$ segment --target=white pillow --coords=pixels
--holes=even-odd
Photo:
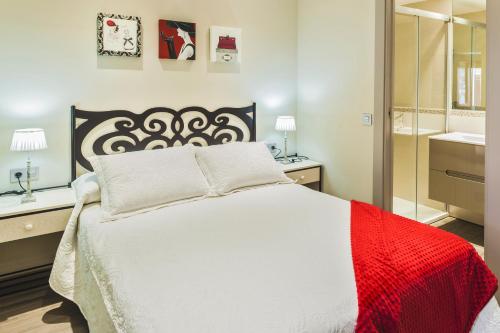
[[[260,185],[269,184],[288,183],[292,182],[284,173],[281,165],[275,161],[265,144],[261,142],[256,142],[246,143],[238,142],[199,148],[196,149],[196,158],[211,187],[212,192],[219,195],[223,195],[242,188]]]
[[[91,172],[82,175],[73,181],[71,185],[74,191],[77,200],[83,200],[83,204],[87,204],[101,201],[101,197],[99,185],[97,177],[95,173]]]
[[[177,201],[206,196],[209,190],[208,184],[196,161],[194,148],[191,144],[186,146],[109,155],[95,156],[89,159],[98,179],[101,190],[101,204],[104,214],[104,219],[116,218],[126,213],[142,211],[148,208],[158,208]]]

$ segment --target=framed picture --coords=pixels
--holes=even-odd
[[[120,15],[99,13],[97,19],[97,31],[98,53],[100,55],[141,57],[142,32],[141,21],[140,17],[134,16],[126,16]]]
[[[239,28],[212,26],[210,29],[210,58],[211,62],[226,63],[241,63],[242,51],[241,29]]]
[[[196,24],[192,23],[168,20],[159,20],[159,59],[165,59],[188,60],[196,60]]]

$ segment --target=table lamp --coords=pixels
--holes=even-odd
[[[275,128],[278,131],[284,131],[284,153],[283,164],[289,164],[290,160],[288,159],[287,150],[287,132],[296,130],[295,122],[295,118],[292,116],[279,116],[276,121]]]
[[[26,192],[21,201],[23,203],[32,202],[36,202],[36,197],[32,194],[31,183],[31,152],[38,150],[46,149],[47,147],[44,130],[39,128],[30,128],[24,129],[15,130],[13,136],[10,150],[13,151],[28,152],[27,167],[27,172],[26,176],[27,180],[27,185]]]

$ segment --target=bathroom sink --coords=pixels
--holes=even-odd
[[[462,136],[464,140],[469,141],[480,144],[484,145],[485,143],[485,136],[482,135],[478,136],[466,135],[464,135]]]
[[[396,135],[400,135],[411,136],[417,134],[412,132],[415,130],[411,127],[395,127],[394,130],[394,134]],[[421,136],[426,136],[441,133],[442,131],[432,129],[420,128],[418,130],[418,135]],[[415,131],[416,133],[416,128]]]
[[[447,141],[462,143],[478,145],[485,145],[485,136],[480,134],[476,134],[456,132],[451,132],[453,133],[449,133],[431,136],[430,139],[440,140]]]

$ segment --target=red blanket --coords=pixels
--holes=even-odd
[[[351,243],[358,298],[359,311],[356,329],[357,333],[374,332],[457,333],[470,331],[477,316],[494,294],[497,288],[497,279],[471,245],[459,237],[436,228],[394,215],[367,204],[354,201],[351,204]]]

